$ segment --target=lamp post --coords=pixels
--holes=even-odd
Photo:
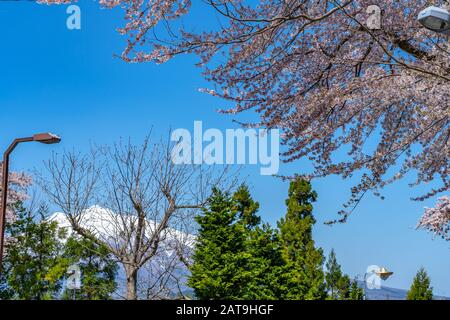
[[[417,19],[424,27],[435,32],[450,35],[450,12],[442,8],[432,6],[427,8],[420,12]]]
[[[377,268],[378,269],[369,271],[369,270],[364,273],[363,282],[364,280],[364,300],[369,300],[367,296],[367,292],[368,288],[367,283],[367,277],[372,274],[376,274],[381,280],[386,280],[394,273],[392,272],[387,270],[386,268],[382,267],[381,268],[377,267]],[[357,274],[356,279],[359,277]]]
[[[6,221],[7,201],[8,186],[9,174],[9,159],[10,155],[14,150],[18,144],[26,142],[37,142],[47,144],[53,144],[58,143],[62,140],[59,136],[49,133],[43,133],[39,134],[35,134],[33,137],[28,137],[15,139],[5,152],[3,157],[2,172],[2,181],[1,200],[0,223],[0,273],[2,272],[2,268],[4,245],[4,237]]]

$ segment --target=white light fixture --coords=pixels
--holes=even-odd
[[[418,16],[418,20],[424,27],[428,29],[436,32],[445,34],[450,35],[450,12],[444,9],[432,6],[420,12]]]

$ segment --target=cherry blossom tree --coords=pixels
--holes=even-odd
[[[425,212],[420,221],[418,225],[418,228],[427,230],[444,239],[450,242],[450,198],[447,196],[443,196],[438,199],[437,205],[433,208],[426,208]]]
[[[8,192],[7,197],[6,223],[11,223],[15,221],[16,217],[14,209],[14,204],[24,201],[28,199],[27,193],[27,189],[31,184],[31,177],[24,173],[12,172],[9,176]],[[13,239],[6,233],[4,239],[6,244]],[[2,163],[0,163],[0,182],[3,179],[2,174]],[[2,189],[0,185],[0,191]]]
[[[182,53],[194,53],[200,57],[199,65],[212,86],[204,91],[229,101],[231,107],[221,112],[238,113],[255,110],[260,116],[258,121],[243,125],[283,129],[284,161],[290,162],[305,158],[313,163],[313,171],[301,173],[309,178],[339,175],[346,179],[356,175],[360,181],[351,189],[351,196],[336,221],[345,222],[366,193],[370,192],[380,197],[383,187],[406,176],[412,177],[411,186],[433,182],[434,187],[413,199],[422,200],[447,192],[449,187],[449,157],[450,47],[447,36],[426,30],[416,20],[419,11],[430,5],[445,6],[450,2],[443,0],[392,1],[366,0],[209,0],[193,2],[186,0],[99,0],[101,5],[108,8],[122,8],[125,12],[126,23],[117,30],[128,38],[120,58],[128,62],[152,62],[162,63]],[[216,14],[218,23],[215,27],[202,26],[197,22],[195,26],[187,22],[194,6],[204,6],[207,14]],[[380,26],[369,26],[367,22],[375,14],[368,9],[373,4],[381,9]],[[48,4],[66,2],[61,0],[42,0]]]
[[[9,177],[8,200],[8,205],[6,213],[6,222],[9,223],[14,221],[15,217],[14,211],[11,206],[21,201],[25,201],[28,197],[26,192],[28,187],[31,185],[31,177],[24,173],[12,172]],[[2,165],[0,162],[0,182],[2,179]],[[1,192],[1,185],[0,190]]]

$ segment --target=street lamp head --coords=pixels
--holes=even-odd
[[[46,144],[52,144],[59,143],[61,140],[62,139],[58,136],[54,134],[50,133],[43,133],[39,134],[35,134],[33,137],[33,138],[34,141]]]
[[[386,280],[394,273],[389,271],[386,268],[382,267],[381,269],[375,272],[382,280]]]
[[[432,6],[420,12],[418,16],[418,20],[424,27],[428,29],[436,32],[445,34],[450,35],[450,12],[444,9]]]

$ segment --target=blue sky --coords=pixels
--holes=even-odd
[[[41,168],[51,149],[57,151],[64,148],[86,150],[91,142],[110,143],[122,137],[131,137],[138,143],[152,128],[156,135],[165,133],[169,128],[184,128],[192,130],[194,120],[202,120],[205,128],[236,128],[231,117],[215,113],[217,108],[226,106],[224,102],[199,92],[197,88],[209,86],[202,78],[199,70],[193,66],[196,59],[190,56],[180,57],[163,65],[146,64],[130,65],[112,57],[114,53],[120,53],[126,40],[114,31],[123,21],[122,12],[100,9],[93,1],[85,1],[80,4],[82,12],[82,29],[71,31],[66,28],[66,6],[47,7],[25,2],[0,2],[0,117],[2,121],[0,147],[2,151],[13,138],[43,131],[53,131],[63,136],[63,143],[57,146],[25,145],[17,149],[12,160],[14,170],[29,170]],[[406,180],[386,188],[384,201],[368,196],[345,225],[325,226],[323,222],[336,217],[336,213],[348,198],[352,181],[343,181],[337,177],[330,177],[313,182],[314,187],[320,195],[314,211],[318,221],[314,231],[317,244],[324,248],[326,255],[333,247],[344,271],[352,276],[363,273],[369,265],[376,264],[392,270],[395,275],[384,284],[391,287],[408,288],[416,271],[423,266],[429,271],[436,294],[450,296],[450,245],[422,231],[416,231],[415,226],[425,206],[432,206],[435,200],[419,203],[408,200],[411,196],[420,194],[423,189],[410,190]],[[285,212],[284,202],[288,184],[275,178],[259,175],[259,166],[246,166],[243,171],[256,199],[262,204],[260,212],[264,220],[274,224]],[[305,161],[282,167],[282,172],[300,172],[308,166]],[[244,117],[250,120],[258,115],[249,114]]]

